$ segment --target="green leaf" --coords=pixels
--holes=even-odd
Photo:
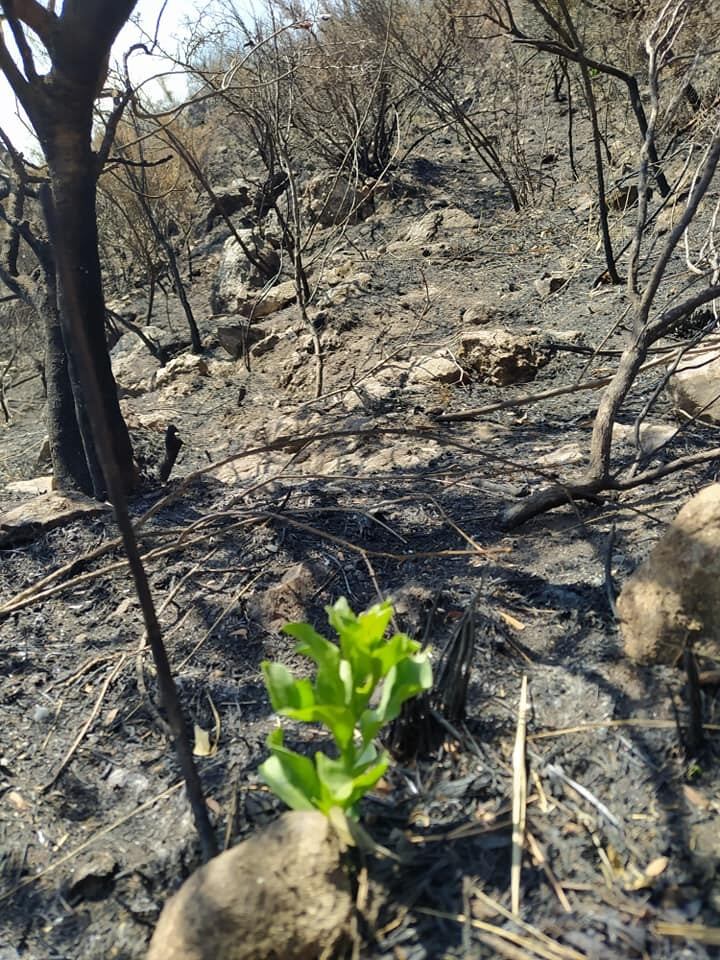
[[[283,632],[297,639],[296,651],[311,658],[319,666],[331,666],[336,664],[339,658],[339,650],[337,646],[313,629],[308,623],[290,623],[283,627]]]
[[[295,680],[290,672],[284,665],[274,662],[263,661],[261,665],[266,687],[274,710],[281,713],[288,708],[298,709],[306,707],[314,703],[315,698],[311,682],[307,679]]]
[[[327,799],[332,801],[330,805],[336,805],[345,809],[348,805],[348,800],[351,795],[353,787],[353,779],[346,769],[343,761],[333,759],[319,752],[315,756],[315,762],[318,778]]]
[[[299,709],[288,708],[283,710],[283,715],[298,721],[312,723],[323,723],[331,732],[340,750],[344,751],[352,742],[355,723],[355,715],[350,709],[343,707],[337,707],[333,705],[314,704],[308,707]]]
[[[351,630],[357,622],[357,617],[350,608],[346,598],[340,597],[333,606],[329,606],[325,608],[328,616],[328,620],[330,624],[339,636]]]
[[[353,777],[353,788],[349,800],[349,809],[352,810],[365,794],[373,788],[386,771],[389,764],[389,756],[384,753],[378,761]]]
[[[376,650],[375,655],[381,663],[381,676],[385,677],[391,668],[406,658],[414,656],[422,646],[402,632],[394,635],[381,647]]]
[[[323,790],[323,809],[335,806],[352,812],[358,802],[377,782],[387,769],[389,758],[384,754],[370,765],[363,765],[348,771],[340,760],[333,760],[321,753],[316,753],[315,758],[318,776]]]
[[[414,657],[401,661],[393,667],[386,678],[383,688],[381,699],[376,711],[377,717],[383,725],[392,721],[399,715],[402,705],[405,701],[432,686],[432,670],[427,654],[419,654]]]
[[[307,810],[317,808],[320,799],[321,788],[313,761],[283,746],[283,731],[279,728],[268,737],[268,745],[271,751],[271,756],[259,766],[259,773],[265,782],[288,807],[298,810]]]
[[[318,702],[334,703],[338,705],[348,703],[349,699],[339,671],[340,652],[337,646],[318,633],[307,624],[290,624],[283,628],[285,632],[298,638],[296,651],[312,659],[317,665],[318,669],[314,684],[315,698]]]

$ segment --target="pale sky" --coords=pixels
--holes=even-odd
[[[182,23],[185,18],[198,18],[197,8],[204,7],[202,0],[168,0],[163,15],[158,39],[160,47],[174,53],[177,38],[183,35]],[[35,138],[17,115],[15,99],[4,78],[0,73],[0,123],[20,150],[31,151],[36,144]],[[160,57],[148,57],[140,51],[132,55],[129,62],[130,75],[135,85],[156,74],[172,69],[172,65]],[[158,15],[163,5],[162,0],[139,0],[132,18],[138,17],[142,29],[153,36]],[[121,63],[123,53],[134,43],[148,40],[137,27],[129,23],[120,34],[113,50],[114,55]],[[182,96],[186,85],[181,74],[171,77],[166,77],[164,82],[170,93],[176,96]],[[145,84],[144,90],[151,98],[162,98],[162,89],[157,82]],[[14,51],[13,42],[6,31],[8,47]]]

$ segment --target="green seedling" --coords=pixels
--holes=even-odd
[[[312,759],[285,747],[280,726],[267,738],[271,755],[259,768],[263,780],[291,809],[318,809],[327,815],[335,806],[357,818],[359,800],[377,783],[389,764],[389,756],[373,744],[379,731],[398,716],[405,701],[432,686],[432,672],[427,652],[421,650],[420,644],[401,632],[384,638],[394,610],[388,600],[356,616],[343,597],[326,609],[330,625],[338,635],[338,643],[330,641],[304,622],[285,625],[284,632],[297,639],[296,651],[314,661],[317,669],[314,679],[295,679],[283,664],[265,661],[261,666],[273,709],[280,715],[299,721],[325,725],[336,743],[337,757],[317,751]]]

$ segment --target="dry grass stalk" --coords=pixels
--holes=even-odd
[[[512,913],[518,917],[520,912],[520,885],[526,821],[527,779],[526,754],[525,750],[528,706],[528,681],[525,674],[522,679],[517,721],[517,729],[513,757],[513,805],[512,820],[513,824],[512,839],[511,883],[511,897]]]

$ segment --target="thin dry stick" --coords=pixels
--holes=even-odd
[[[549,775],[560,780],[567,786],[593,806],[594,806],[604,819],[613,826],[620,831],[624,830],[622,824],[611,812],[590,790],[568,776],[564,772],[558,765],[548,763],[545,768]]]
[[[219,547],[215,546],[199,561],[176,582],[164,599],[162,603],[158,608],[158,617],[160,617],[177,595],[188,580],[196,573],[205,566],[208,562],[218,551]]]
[[[650,925],[651,931],[659,936],[680,938],[714,946],[720,946],[720,928],[707,926],[701,924],[663,921],[656,921]]]
[[[78,748],[97,717],[106,694],[111,684],[122,668],[127,658],[127,654],[122,654],[116,665],[110,670],[102,686],[92,710],[86,721],[53,776],[40,789],[41,794],[46,793],[57,781],[69,764]]]
[[[528,700],[527,695],[527,676],[524,675],[520,687],[520,702],[518,706],[517,729],[515,736],[515,746],[513,750],[513,807],[512,862],[510,868],[510,887],[512,911],[517,918],[520,914],[520,876],[522,869],[522,858],[525,841],[525,825],[527,806],[527,763],[525,755],[525,735],[527,731]]]
[[[543,731],[528,735],[529,740],[549,739],[563,736],[583,733],[615,727],[634,727],[650,729],[664,729],[676,731],[677,725],[674,720],[657,720],[640,718],[634,719],[625,719],[598,721],[549,731]],[[703,724],[703,730],[711,732],[720,732],[720,724]]]
[[[205,643],[213,633],[217,627],[233,608],[241,598],[249,591],[265,572],[268,566],[261,569],[256,575],[240,587],[232,597],[201,639],[196,643],[190,652],[176,667],[176,672],[179,672],[194,656],[197,652]]]
[[[527,771],[525,750],[528,707],[528,680],[526,674],[522,679],[517,719],[517,729],[512,763],[513,767],[512,853],[511,868],[511,900],[512,912],[516,918],[520,915],[520,892],[521,874],[525,835],[527,790]]]
[[[504,928],[479,920],[472,918],[468,921],[473,928],[492,934],[528,950],[533,954],[547,960],[588,960],[587,955],[566,947],[550,940],[550,945],[544,941],[532,939],[518,934]],[[416,907],[414,912],[447,920],[452,920],[458,923],[465,923],[467,918],[462,914],[454,914],[430,908]]]
[[[549,865],[543,851],[535,837],[530,831],[526,831],[528,847],[535,861],[542,869],[562,908],[565,913],[572,913],[572,908],[563,889]]]
[[[524,949],[513,945],[504,941],[496,936],[482,931],[478,931],[476,936],[479,941],[492,949],[493,953],[492,955],[505,960],[528,960],[528,955]]]
[[[113,659],[116,653],[98,655],[91,658],[71,673],[48,684],[44,689],[48,692],[58,686],[69,685],[94,668],[108,660]]]
[[[0,902],[10,899],[21,889],[33,884],[73,859],[97,841],[123,825],[158,802],[165,799],[184,785],[184,781],[180,780],[167,789],[134,809],[114,822],[102,828],[78,846],[32,876],[24,879],[7,891],[0,893]]]
[[[487,894],[480,888],[476,888],[474,892],[476,898],[491,911],[500,915],[507,920],[516,924],[529,935],[542,942],[550,948],[568,949],[568,955],[571,956],[576,952],[569,948],[562,948],[546,934],[536,927],[516,917],[500,902],[494,899]]]

